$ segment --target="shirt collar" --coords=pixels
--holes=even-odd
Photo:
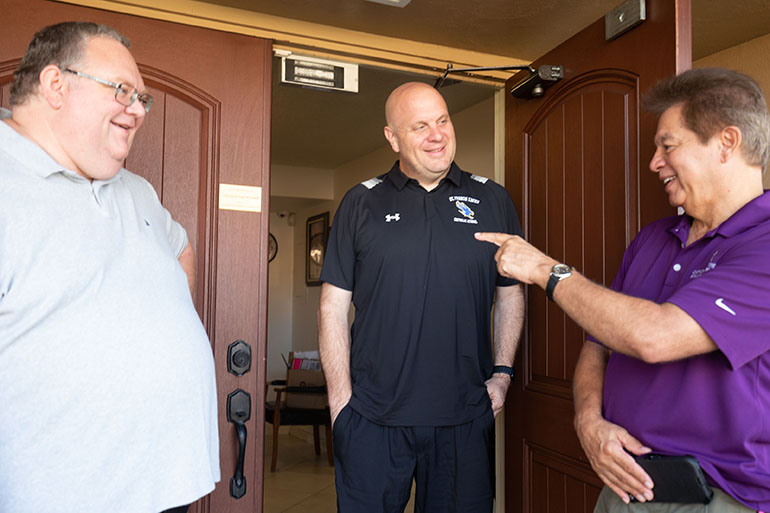
[[[761,195],[747,203],[726,220],[717,227],[704,234],[704,238],[713,238],[718,234],[727,238],[737,235],[762,223],[766,222],[770,222],[770,190],[767,190]],[[693,218],[688,215],[682,215],[677,223],[668,230],[679,239],[683,245],[686,244]]]
[[[403,189],[408,182],[413,179],[410,178],[403,173],[400,168],[400,161],[397,160],[387,175],[399,191]],[[447,174],[441,181],[438,186],[445,180],[452,182],[455,186],[459,186],[461,182],[462,171],[457,164],[453,161]]]
[[[770,190],[765,190],[763,194],[753,199],[742,207],[713,231],[727,237],[739,234],[760,224],[770,221]]]
[[[63,172],[65,169],[37,144],[23,136],[5,122],[0,121],[0,148],[20,163],[31,172],[42,178],[46,178],[57,172]],[[11,117],[11,111],[7,109],[0,109],[0,119],[4,120]]]

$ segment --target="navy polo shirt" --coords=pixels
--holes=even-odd
[[[522,235],[513,202],[503,187],[485,178],[466,173],[453,163],[448,174],[433,191],[426,191],[418,182],[403,175],[397,162],[388,173],[353,187],[344,197],[335,215],[321,277],[322,281],[351,292],[355,311],[351,348],[351,376],[353,391],[350,406],[367,418],[382,425],[423,426],[457,425],[488,412],[490,402],[483,382],[491,376],[493,361],[490,318],[496,286],[508,286],[519,283],[498,275],[494,258],[497,246],[474,239],[474,232],[487,231]]]

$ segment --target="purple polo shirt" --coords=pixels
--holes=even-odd
[[[662,219],[644,228],[628,248],[611,289],[659,303],[670,302],[687,312],[713,339],[720,351],[669,363],[651,365],[613,351],[609,360],[604,383],[604,414],[606,419],[622,426],[656,452],[667,454],[693,454],[712,483],[748,507],[760,510],[770,510],[770,192],[766,192],[749,203],[722,224],[688,247],[684,248],[692,219],[686,215]]]

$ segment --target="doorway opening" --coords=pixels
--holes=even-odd
[[[349,93],[305,88],[280,83],[280,58],[273,57],[270,228],[277,244],[277,253],[269,265],[267,358],[266,380],[286,379],[286,359],[289,352],[318,350],[316,316],[320,295],[320,286],[306,284],[307,237],[306,224],[308,218],[328,212],[330,225],[338,204],[345,192],[356,184],[388,171],[397,158],[383,136],[385,100],[394,87],[411,80],[434,84],[436,77],[363,65],[359,65],[359,93]],[[272,448],[272,425],[265,425],[264,513],[337,512],[333,468],[329,467],[321,426],[321,454],[316,456],[313,449],[312,426],[280,427],[278,458],[275,472],[270,471]],[[456,161],[464,170],[495,179],[495,95],[499,88],[475,83],[451,81],[439,89],[447,102],[457,136]],[[267,400],[274,400],[274,394],[270,390]]]

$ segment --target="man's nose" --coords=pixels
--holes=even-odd
[[[649,164],[649,169],[653,172],[659,172],[661,168],[665,165],[665,161],[663,158],[662,153],[660,149],[656,149],[656,150]]]
[[[441,140],[444,136],[443,132],[442,131],[438,126],[439,125],[435,125],[430,127],[430,129],[429,136],[430,140]]]
[[[126,111],[131,114],[141,119],[146,115],[146,111],[144,106],[140,100],[137,99],[127,107],[126,106]]]

